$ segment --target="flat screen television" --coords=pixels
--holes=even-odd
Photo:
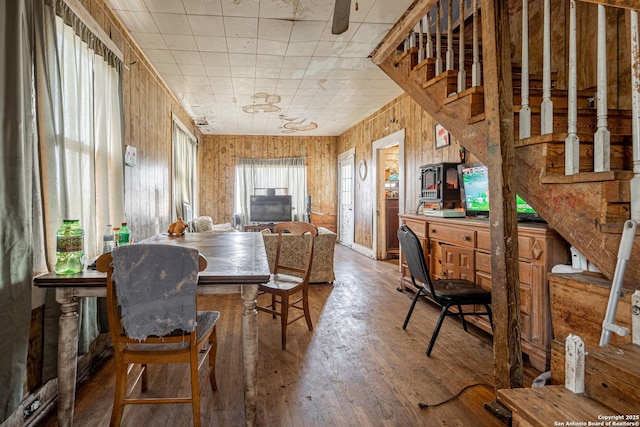
[[[481,163],[472,163],[458,165],[458,169],[460,180],[463,205],[466,211],[466,216],[484,217],[488,218],[490,206],[489,203],[489,190],[488,168]],[[529,204],[516,194],[516,210],[519,221],[544,221]]]
[[[292,195],[269,195],[263,196],[259,195],[250,196],[249,217],[250,221],[254,223],[273,223],[287,221],[291,221],[292,217]]]

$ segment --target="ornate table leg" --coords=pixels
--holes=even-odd
[[[244,380],[244,393],[246,426],[252,427],[256,425],[257,387],[258,344],[258,328],[257,319],[256,300],[258,289],[258,285],[246,285],[241,287],[241,294],[243,306],[242,323],[243,366]]]
[[[56,299],[61,305],[61,315],[59,321],[58,354],[58,422],[60,427],[71,427],[73,423],[75,392],[77,368],[78,332],[78,304],[72,294],[72,289],[66,288],[58,288],[56,291]]]

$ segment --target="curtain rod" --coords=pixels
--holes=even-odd
[[[109,49],[124,63],[124,57],[123,53],[116,45],[90,14],[78,0],[62,0],[96,37]]]
[[[190,137],[196,145],[198,145],[198,141],[196,137],[193,134],[180,119],[173,111],[172,113],[172,120]]]

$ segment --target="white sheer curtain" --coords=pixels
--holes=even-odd
[[[306,203],[307,193],[306,162],[304,156],[295,158],[261,159],[237,158],[234,208],[236,213],[240,213],[243,217],[243,222],[247,224],[248,218],[250,196],[256,194],[256,189],[277,188],[287,189],[287,194],[292,196],[293,219],[297,221],[306,221]]]
[[[42,188],[35,188],[42,203],[41,210],[36,209],[34,215],[35,230],[44,233],[43,246],[35,248],[35,259],[46,260],[48,270],[52,269],[56,261],[56,232],[64,219],[78,219],[84,231],[85,260],[95,258],[101,252],[101,233],[108,223],[114,224],[125,219],[124,210],[122,104],[121,100],[120,65],[117,61],[115,69],[105,58],[113,64],[113,58],[104,53],[96,54],[95,37],[91,37],[80,21],[71,15],[64,4],[56,3],[68,24],[59,17],[52,6],[37,5],[36,87],[39,158]],[[45,359],[43,380],[55,377],[56,367],[57,327],[59,308],[52,295],[48,293],[45,308]],[[82,298],[80,308],[81,324],[79,338],[79,352],[84,353],[100,331],[97,313],[97,300],[93,298]],[[92,40],[91,47],[84,40]]]
[[[197,216],[197,211],[198,207],[197,202],[198,185],[197,172],[197,151],[198,147],[196,138],[190,133],[178,118],[174,116],[172,124],[173,164],[172,168],[173,172],[173,191],[174,213],[173,220],[177,220],[178,215],[187,221],[187,213],[185,210],[185,203],[191,206],[193,217]]]
[[[40,151],[43,179],[44,222],[47,233],[47,259],[50,266],[55,264],[56,231],[64,219],[79,219],[84,231],[85,257],[89,259],[98,256],[101,250],[101,233],[108,223],[114,224],[124,220],[122,114],[119,73],[84,43],[73,29],[56,16],[55,20],[57,60],[58,73],[48,74],[50,80],[42,83],[59,85],[58,90],[47,88],[53,104],[44,119],[49,119],[51,128],[40,127]]]

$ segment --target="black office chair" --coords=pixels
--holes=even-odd
[[[440,315],[426,352],[427,357],[431,353],[445,316],[459,316],[465,331],[467,331],[467,324],[464,316],[473,315],[487,315],[492,326],[493,325],[492,312],[490,307],[491,299],[491,292],[484,289],[471,281],[463,279],[445,279],[432,281],[428,269],[420,241],[413,231],[403,224],[398,231],[398,236],[413,283],[417,290],[403,324],[403,329],[406,329],[416,303],[422,294],[427,296],[442,307]],[[483,305],[487,311],[475,312],[464,312],[462,307],[468,305]],[[458,307],[458,312],[448,311],[453,306]],[[417,285],[416,280],[422,283]]]

